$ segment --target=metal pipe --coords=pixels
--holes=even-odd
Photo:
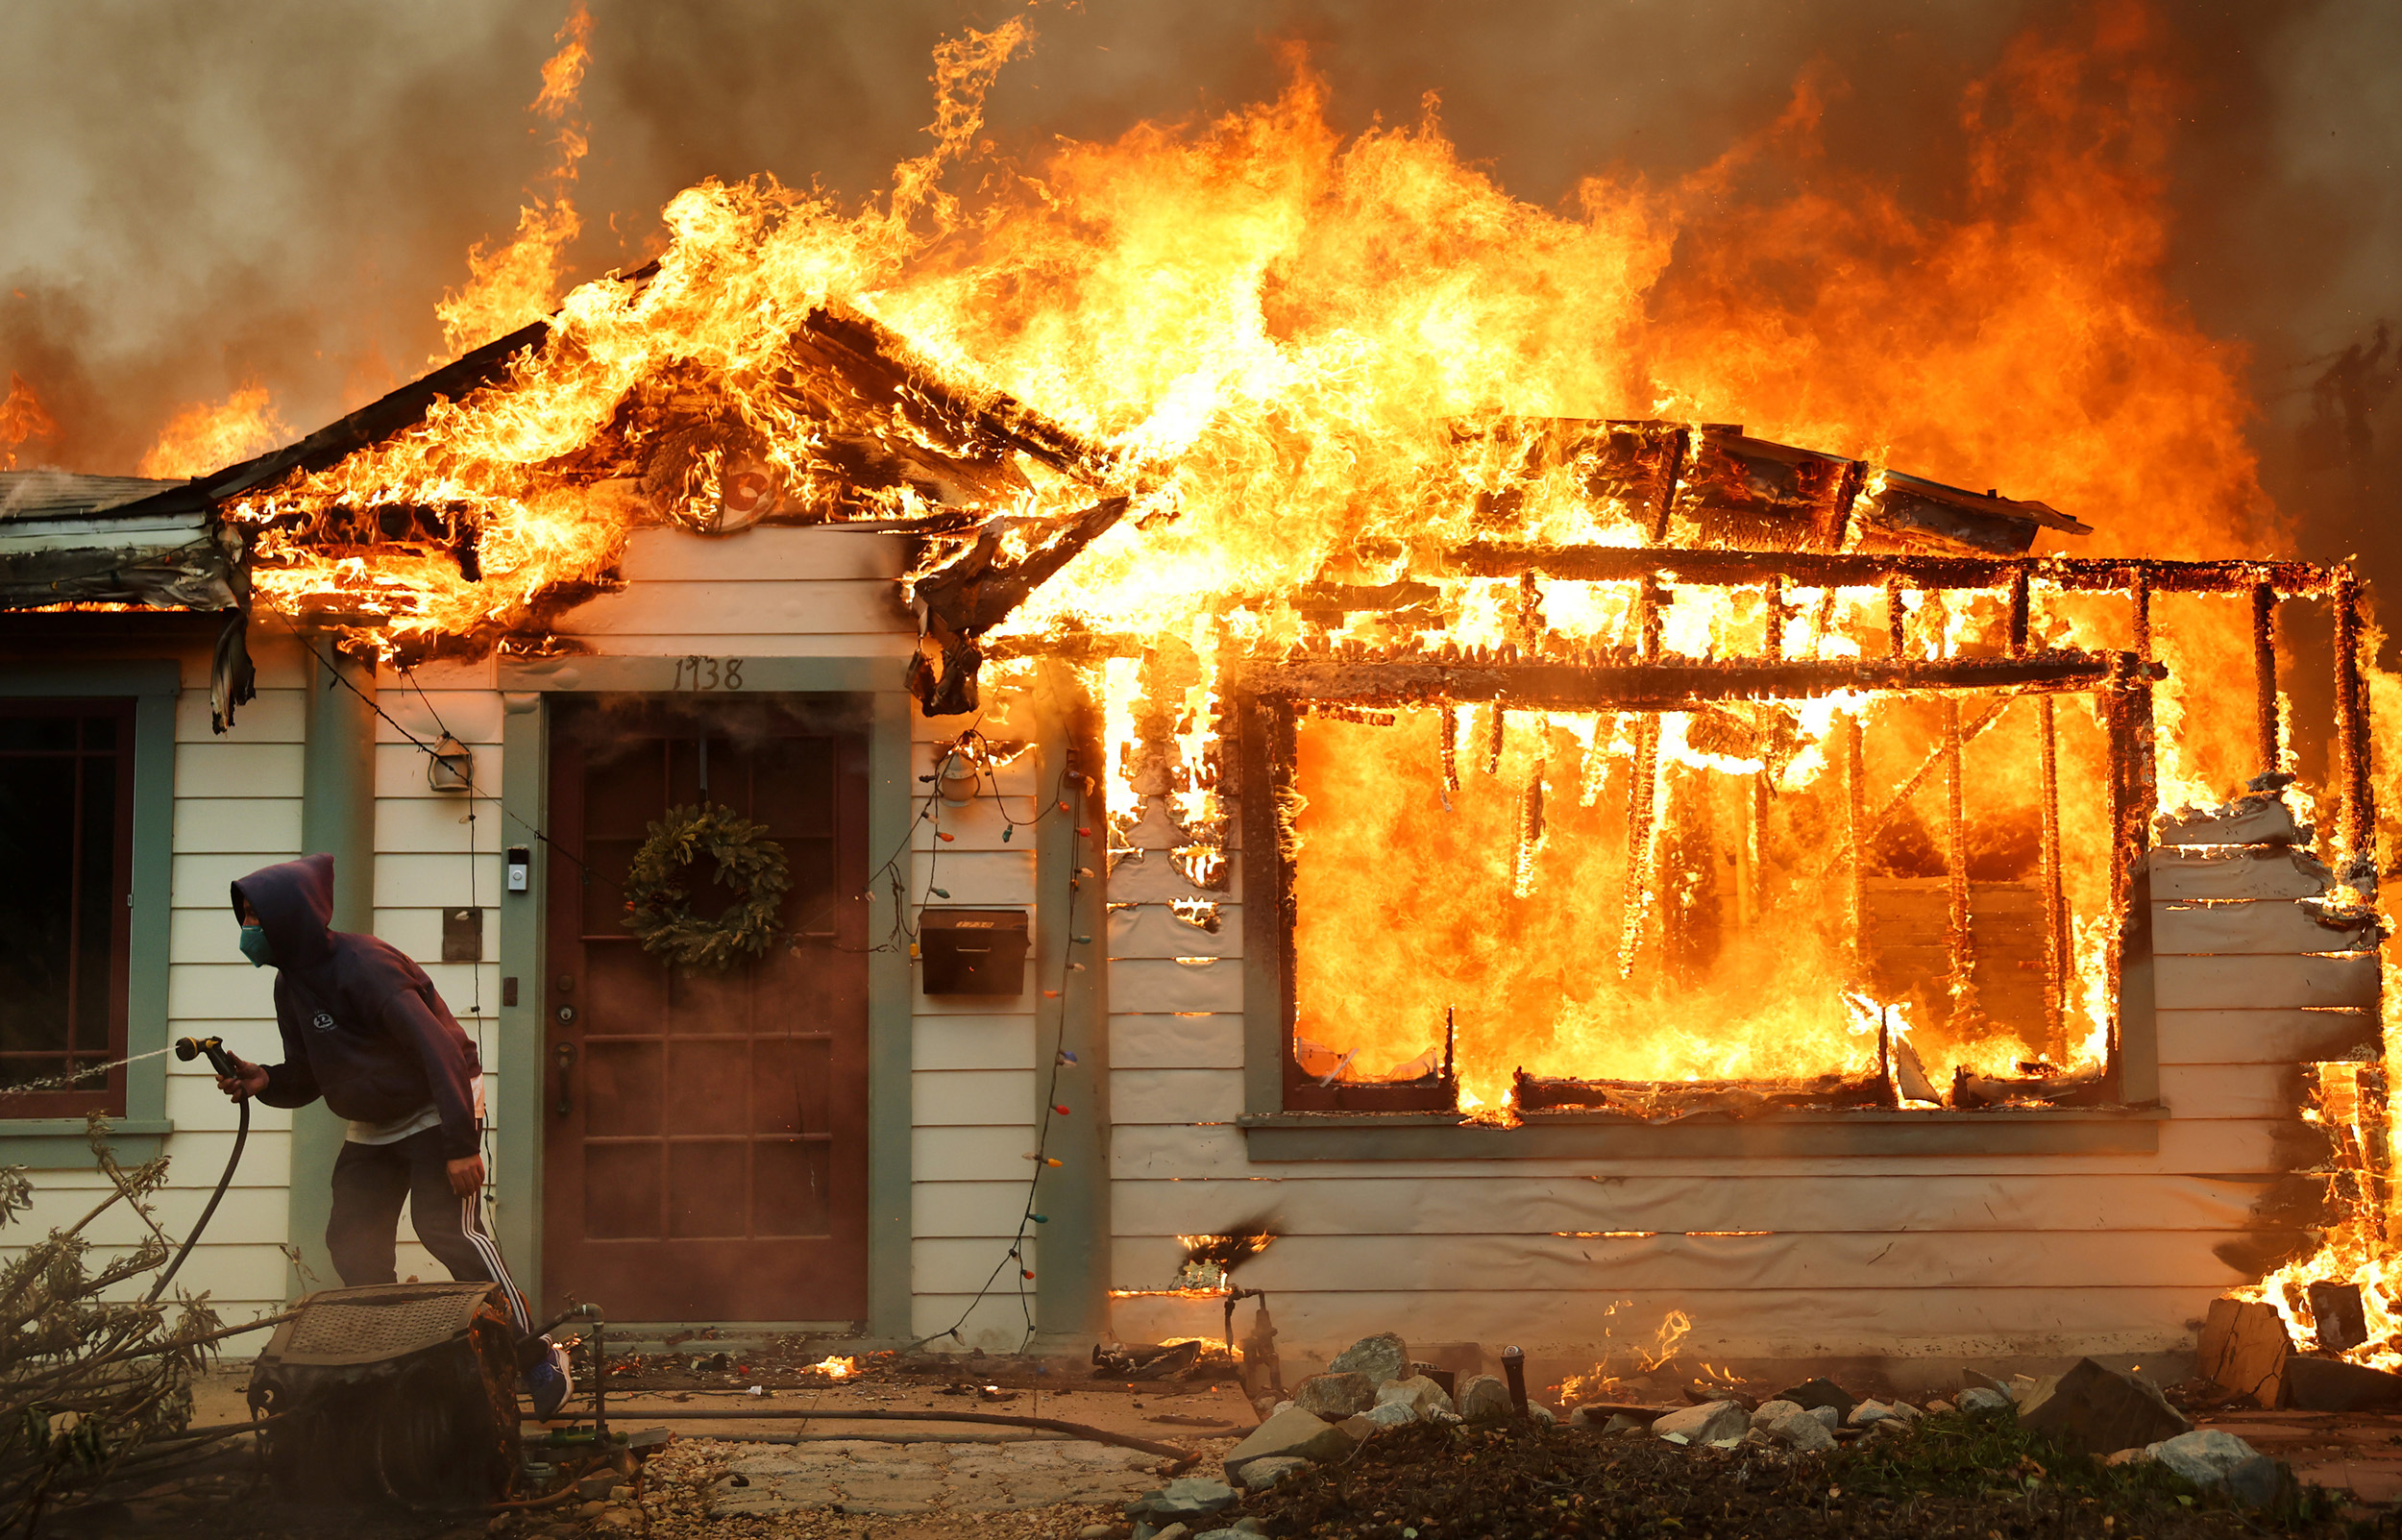
[[[2055,702],[2048,695],[2039,700],[2041,765],[2042,868],[2046,905],[2047,987],[2046,1003],[2047,1054],[2054,1063],[2065,1063],[2068,977],[2071,954],[2068,937],[2059,814]]]
[[[2280,730],[2275,636],[2276,592],[2272,585],[2262,581],[2251,589],[2252,639],[2255,666],[2257,751],[2262,770],[2275,773],[2280,768]]]

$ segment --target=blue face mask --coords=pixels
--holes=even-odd
[[[271,946],[263,927],[257,925],[243,925],[240,932],[239,950],[257,966],[271,966],[274,962]]]

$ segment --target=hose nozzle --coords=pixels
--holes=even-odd
[[[212,1036],[199,1039],[187,1037],[177,1040],[174,1051],[179,1061],[187,1063],[206,1055],[218,1076],[233,1078],[238,1076],[238,1069],[225,1049],[220,1038]]]

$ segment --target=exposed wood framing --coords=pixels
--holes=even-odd
[[[2071,953],[2067,910],[2059,803],[2055,700],[2047,695],[2039,700],[2042,839],[2041,859],[2046,918],[2047,989],[2046,995],[2046,1052],[2055,1063],[2064,1062],[2067,1049],[2067,1004]]]
[[[2321,597],[2333,591],[2340,569],[2305,563],[2240,560],[2183,561],[2057,556],[2018,558],[1704,549],[1683,550],[1580,546],[1546,548],[1478,542],[1448,552],[1447,561],[1458,575],[1514,576],[1526,571],[1567,580],[1635,582],[1650,578],[1692,586],[1749,587],[1778,575],[1789,588],[1881,588],[1890,576],[1914,589],[2007,589],[2022,569],[2032,581],[2073,592],[2120,592],[2142,578],[2152,591],[2233,595],[2267,583],[2281,597]]]
[[[1744,699],[1802,699],[1839,692],[2088,691],[2107,683],[2116,666],[2109,654],[2067,650],[2030,654],[2024,658],[1878,659],[1664,661],[1600,667],[1562,663],[1448,660],[1440,656],[1256,659],[1243,667],[1238,689],[1279,697],[1368,705],[1505,700],[1517,709],[1664,711],[1698,703]]]
[[[2139,569],[2132,575],[2128,585],[2132,610],[2132,648],[2138,657],[2148,664],[2153,658],[2151,616],[2152,577],[2148,569]]]
[[[2254,584],[2250,591],[2256,698],[2256,751],[2263,772],[2278,771],[2281,761],[2277,667],[2275,646],[2276,589],[2265,580]]]
[[[1946,697],[1942,702],[1942,756],[1945,773],[1947,847],[1948,940],[1950,971],[1949,991],[1955,1016],[1973,993],[1973,952],[1969,903],[1968,853],[1965,819],[1964,740],[1957,697]]]
[[[2339,577],[2333,599],[2337,734],[2337,774],[2341,809],[2341,840],[2346,856],[2374,858],[2375,823],[2367,694],[2362,674],[2360,653],[2362,646],[2359,582],[2347,568]]]
[[[1644,713],[1632,722],[1634,750],[1629,784],[1628,854],[1622,896],[1620,932],[1616,955],[1618,977],[1631,978],[1641,947],[1645,921],[1651,906],[1656,869],[1658,753],[1661,722],[1657,714]]]
[[[1849,932],[1852,939],[1854,976],[1866,977],[1868,965],[1864,893],[1867,866],[1866,844],[1871,833],[1866,824],[1864,743],[1860,717],[1856,711],[1845,711],[1838,715],[1843,744],[1847,822]]]
[[[2151,977],[2149,847],[2151,823],[2156,812],[2157,787],[2153,731],[2153,672],[2123,653],[2107,688],[2100,694],[2110,738],[2111,920],[2108,966],[2118,1000],[2108,1061],[2112,1075],[2120,1077],[2119,1101],[2149,1102],[2158,1088],[2127,1083],[2124,1037],[2139,1024],[2144,1032],[2153,1031],[2154,993]]]

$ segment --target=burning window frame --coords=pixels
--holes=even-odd
[[[2100,1075],[1985,1084],[1941,1108],[1908,1109],[1895,1094],[1893,1056],[1880,1048],[1877,1094],[1839,1098],[1766,1094],[1678,1108],[1669,1119],[1879,1122],[1947,1119],[1974,1108],[1980,1118],[2089,1121],[2160,1115],[2152,993],[2149,853],[2158,808],[2153,688],[2168,671],[2152,658],[2152,598],[2160,593],[2248,599],[2255,683],[2254,747],[2274,782],[2285,730],[2276,650],[2278,606],[2292,599],[2326,600],[2333,623],[2334,741],[2330,770],[2343,870],[2374,856],[2360,586],[2349,567],[2299,563],[1614,547],[1540,547],[1478,543],[1446,553],[1451,576],[1631,584],[1638,618],[1630,655],[1559,661],[1485,648],[1378,652],[1348,644],[1245,661],[1227,683],[1228,717],[1238,735],[1240,843],[1255,898],[1246,906],[1246,1125],[1260,1159],[1438,1155],[1465,1122],[1448,1040],[1436,1071],[1410,1082],[1325,1082],[1303,1071],[1295,1056],[1295,862],[1288,837],[1299,716],[1316,707],[1341,714],[1493,702],[1532,711],[1626,712],[1654,722],[1660,714],[1721,701],[1796,701],[1841,692],[1991,699],[2006,694],[2095,693],[2109,746],[2108,1050]],[[1883,590],[1890,625],[1885,657],[1786,659],[1779,645],[1788,590]],[[1761,590],[1768,618],[1757,653],[1705,660],[1663,654],[1656,616],[1675,587]],[[1911,657],[1903,621],[1916,597],[1969,591],[2004,597],[1998,656]],[[1523,1125],[1630,1132],[1650,1122],[1588,1083],[1520,1076],[1507,1112]],[[2127,604],[2133,650],[2032,649],[2040,599],[2054,593],[2105,597]],[[2047,993],[2055,1016],[2071,982],[2061,925],[2056,793],[2049,809],[2046,866],[2050,908]],[[1276,1136],[1338,1125],[1409,1127],[1418,1135],[1401,1146],[1278,1142]],[[2039,1137],[2028,1149],[2151,1146],[2141,1135]],[[1857,794],[1846,849],[1857,938],[1863,868]],[[1849,767],[1857,767],[1857,717],[1847,714]]]

